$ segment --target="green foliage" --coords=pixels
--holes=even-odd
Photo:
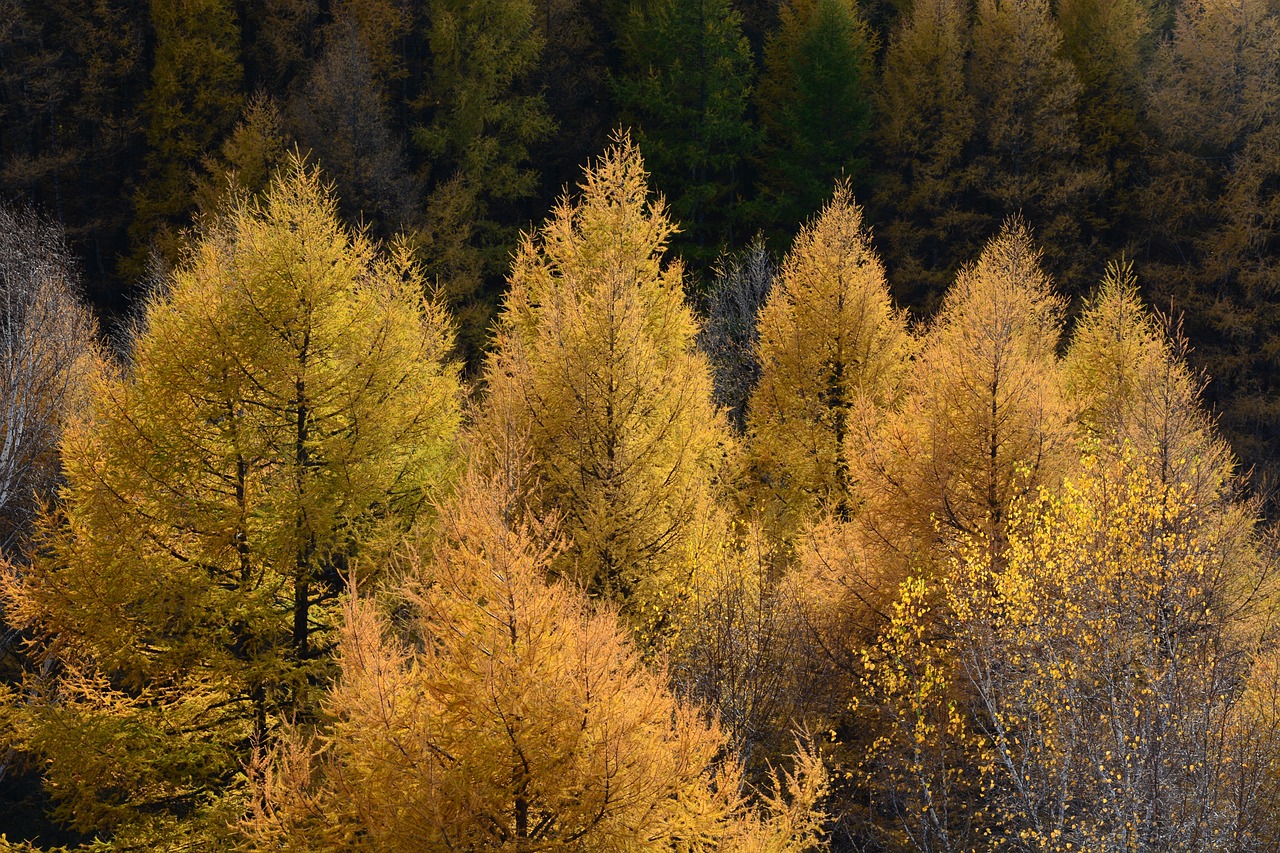
[[[425,174],[429,188],[427,227],[419,233],[419,254],[429,279],[437,280],[451,305],[477,317],[463,325],[463,351],[475,359],[496,305],[496,283],[507,266],[515,231],[513,226],[516,204],[534,194],[539,176],[530,164],[531,147],[547,138],[554,128],[541,95],[528,90],[527,84],[543,52],[543,34],[536,28],[532,0],[431,0],[426,13],[430,71],[414,106],[423,119],[413,132],[414,145],[427,159]]]
[[[975,104],[965,85],[965,61],[970,37],[967,4],[956,0],[918,0],[888,46],[877,106],[876,138],[879,152],[875,207],[883,221],[878,230],[879,244],[888,262],[890,280],[895,294],[909,306],[931,313],[960,266],[977,252],[981,240],[982,216],[972,209],[970,193],[976,188],[977,175],[969,159],[976,128]]]
[[[170,266],[179,258],[180,230],[189,224],[193,206],[194,175],[202,157],[211,152],[233,126],[244,102],[241,90],[243,71],[239,54],[240,33],[233,5],[225,0],[151,0],[151,20],[156,44],[150,84],[144,103],[147,126],[147,151],[142,179],[135,196],[135,216],[129,231],[134,250],[124,270],[137,281],[145,270],[149,254],[154,251]]]
[[[790,0],[782,7],[780,28],[770,36],[765,49],[765,68],[759,84],[757,100],[765,137],[758,157],[759,181],[757,189],[761,221],[771,233],[787,233],[818,211],[836,178],[860,179],[865,166],[863,146],[871,127],[871,96],[875,39],[859,12],[855,0]]]
[[[60,818],[79,829],[127,836],[158,831],[212,838],[235,809],[251,744],[266,739],[282,717],[313,713],[313,687],[327,676],[337,592],[364,564],[352,561],[394,540],[449,478],[460,417],[456,368],[443,360],[451,347],[451,326],[440,307],[422,302],[422,284],[402,249],[388,256],[341,226],[318,177],[295,161],[260,202],[243,200],[208,225],[186,261],[150,302],[127,368],[103,371],[96,381],[89,413],[66,431],[62,446],[67,481],[61,511],[44,519],[44,551],[30,568],[3,574],[4,600],[12,619],[38,639],[35,650],[59,666],[32,670],[22,692],[8,695],[6,744],[39,757]]]
[[[624,122],[632,124],[637,143],[645,150],[655,186],[669,198],[673,214],[686,233],[676,247],[687,246],[687,257],[706,263],[714,258],[722,245],[733,245],[743,199],[745,158],[756,147],[755,133],[746,116],[753,74],[750,50],[741,28],[741,17],[728,0],[650,0],[633,6],[620,40],[624,58],[624,74],[614,80]]]

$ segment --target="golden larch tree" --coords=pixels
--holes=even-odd
[[[752,478],[759,483],[766,505],[762,507],[776,533],[786,538],[819,509],[847,518],[851,513],[849,448],[853,436],[863,433],[856,424],[894,403],[913,345],[903,314],[892,305],[883,268],[847,183],[840,183],[823,212],[802,229],[781,268],[777,282],[760,314],[758,347],[762,373],[749,402]]]
[[[927,565],[933,546],[955,541],[955,536],[985,534],[999,544],[1011,501],[1060,476],[1072,446],[1056,348],[1061,334],[1063,304],[1040,266],[1040,256],[1025,225],[1014,219],[987,245],[977,262],[959,274],[928,334],[905,382],[902,404],[862,441],[866,451],[858,453],[860,490],[867,503],[865,522],[873,537],[894,547],[902,557]]]
[[[662,259],[673,227],[661,198],[651,200],[640,152],[624,134],[586,174],[578,200],[564,199],[538,233],[526,237],[516,256],[494,351],[486,366],[487,397],[480,431],[527,436],[542,485],[542,507],[560,512],[571,546],[556,563],[557,572],[577,579],[593,592],[637,604],[675,593],[670,586],[690,565],[711,507],[713,483],[731,441],[723,415],[712,406],[710,368],[696,346],[697,322],[684,300],[682,264]]]
[[[401,557],[403,603],[395,626],[367,597],[349,603],[339,655],[341,673],[325,704],[331,722],[317,741],[296,733],[265,763],[246,833],[263,849],[397,851],[402,850],[621,851],[801,851],[817,840],[822,822],[814,804],[825,788],[825,775],[815,754],[802,751],[799,771],[788,777],[760,811],[745,805],[734,759],[722,757],[726,735],[695,706],[680,704],[645,662],[610,606],[596,607],[572,581],[546,581],[554,551],[548,532],[529,512],[512,512],[520,502],[508,479],[470,474],[443,516],[440,539],[428,557],[414,544]]]
[[[339,224],[332,200],[314,172],[294,161],[260,201],[240,201],[205,228],[184,262],[148,303],[127,366],[100,372],[88,413],[67,429],[62,444],[66,481],[60,510],[44,520],[42,554],[29,569],[3,573],[3,595],[11,619],[36,637],[37,652],[58,659],[59,667],[32,672],[23,692],[8,696],[9,744],[40,757],[59,816],[83,832],[143,833],[182,836],[171,824],[216,827],[219,804],[231,801],[252,740],[267,739],[281,716],[310,714],[312,686],[327,677],[337,594],[355,569],[352,561],[382,539],[396,539],[450,477],[460,416],[458,370],[446,360],[454,335],[441,308],[422,300],[422,284],[402,250],[387,254]]]

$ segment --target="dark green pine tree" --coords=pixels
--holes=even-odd
[[[0,6],[0,195],[22,198],[58,221],[73,252],[79,256],[92,300],[107,311],[124,308],[114,277],[116,257],[124,251],[133,208],[127,188],[136,175],[143,148],[143,127],[139,102],[146,85],[146,0],[12,0]]]
[[[425,223],[418,235],[419,254],[429,279],[438,281],[460,320],[459,343],[469,360],[475,361],[497,308],[497,295],[516,243],[517,227],[528,219],[520,205],[540,187],[530,152],[534,145],[549,137],[555,127],[541,95],[530,83],[543,51],[543,31],[537,27],[533,0],[430,0],[425,16],[430,65],[424,87],[414,105],[421,118],[413,133],[414,144],[427,161],[424,172],[428,193]]]
[[[736,222],[742,199],[743,164],[755,141],[755,131],[747,117],[753,70],[749,45],[742,31],[742,19],[729,0],[650,0],[633,6],[621,39],[625,70],[613,80],[624,123],[630,125],[652,171],[654,185],[665,194],[684,235],[675,245],[692,260],[710,263],[723,245],[732,244],[740,233]]]
[[[789,0],[782,9],[779,29],[768,38],[765,51],[765,69],[756,94],[765,137],[758,156],[759,180],[757,205],[763,228],[775,237],[792,233],[824,204],[834,180],[843,175],[858,184],[865,166],[863,146],[871,126],[871,94],[875,40],[854,0]]]
[[[233,3],[228,0],[151,0],[151,19],[155,37],[155,57],[144,105],[147,122],[147,151],[142,182],[135,196],[135,218],[129,230],[134,250],[121,269],[128,279],[140,279],[154,250],[170,265],[178,256],[182,242],[178,232],[188,224],[195,204],[195,179],[202,157],[212,152],[237,122],[243,103],[243,70],[239,56],[240,32]]]
[[[975,132],[974,102],[965,85],[965,59],[970,37],[967,0],[918,0],[889,43],[877,105],[878,116],[875,128],[877,181],[873,197],[878,248],[884,253],[891,286],[898,301],[926,315],[937,307],[959,268],[978,256],[987,221],[970,207],[978,176],[970,160]]]

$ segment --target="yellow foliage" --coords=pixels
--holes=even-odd
[[[905,381],[902,403],[848,454],[857,466],[852,476],[865,507],[862,517],[872,537],[899,551],[899,559],[928,565],[940,544],[945,547],[959,536],[985,534],[998,549],[1010,503],[1060,476],[1067,463],[1071,442],[1056,350],[1061,330],[1062,301],[1052,293],[1027,228],[1015,220],[987,245],[977,263],[961,272],[948,294]]]
[[[1117,455],[1126,449],[1156,462],[1154,472],[1163,482],[1187,484],[1204,505],[1227,496],[1234,473],[1234,460],[1228,445],[1216,435],[1210,419],[1199,403],[1200,384],[1185,364],[1185,343],[1166,334],[1156,319],[1141,303],[1131,266],[1110,266],[1099,290],[1088,303],[1073,332],[1064,367],[1067,396],[1076,416],[1081,441],[1095,452]]]
[[[87,413],[66,430],[62,444],[66,481],[60,514],[44,519],[44,551],[30,568],[0,573],[7,617],[39,638],[38,653],[58,655],[65,668],[56,678],[32,672],[26,694],[9,709],[21,719],[15,746],[39,754],[60,815],[85,830],[194,814],[233,789],[252,734],[264,737],[279,713],[307,713],[307,693],[326,670],[337,594],[354,558],[400,536],[451,477],[460,412],[457,367],[445,362],[454,335],[442,308],[422,300],[423,284],[401,249],[387,254],[342,226],[318,176],[295,161],[259,201],[242,200],[206,228],[182,265],[147,305],[128,366],[98,373]]]
[[[556,572],[578,580],[592,592],[623,601],[632,616],[666,609],[660,598],[688,579],[690,560],[711,543],[699,542],[697,531],[709,529],[713,480],[724,462],[730,440],[724,417],[712,407],[709,365],[695,345],[696,323],[684,300],[682,267],[678,261],[662,263],[668,239],[674,229],[661,199],[649,201],[647,179],[639,152],[624,134],[586,174],[579,200],[564,199],[540,231],[524,239],[513,264],[511,286],[485,376],[489,393],[478,430],[484,433],[526,435],[542,485],[543,508],[555,508],[572,543],[556,564]]]
[[[349,603],[339,658],[342,673],[326,704],[333,723],[319,740],[292,739],[264,766],[249,833],[265,849],[632,851],[801,851],[816,840],[821,819],[814,806],[825,790],[825,773],[815,754],[802,751],[797,772],[784,778],[759,812],[743,804],[736,762],[720,758],[726,739],[717,725],[704,722],[699,708],[680,704],[644,662],[609,608],[591,608],[583,592],[570,583],[545,581],[553,552],[538,544],[548,533],[512,523],[506,484],[472,474],[442,522],[444,537],[428,561],[412,548],[405,555],[407,609],[396,628],[365,598]]]
[[[810,514],[823,507],[846,517],[852,509],[850,498],[850,440],[866,431],[858,426],[895,402],[913,345],[903,314],[892,305],[883,270],[847,183],[841,183],[822,212],[802,229],[781,268],[779,277],[760,315],[758,348],[762,374],[749,403],[752,475],[765,495],[765,510],[782,538],[789,538]]]
[[[1188,483],[1161,481],[1159,459],[1125,454],[1086,459],[1079,474],[1015,511],[1002,560],[993,561],[988,543],[976,541],[964,550],[946,597],[956,625],[954,646],[975,696],[976,719],[987,737],[983,760],[984,786],[1004,842],[1022,850],[1181,849],[1187,839],[1200,838],[1205,848],[1220,849],[1236,834],[1241,819],[1238,780],[1225,748],[1235,715],[1239,686],[1258,638],[1256,615],[1270,608],[1266,568],[1254,543],[1253,520],[1242,508],[1205,510]]]

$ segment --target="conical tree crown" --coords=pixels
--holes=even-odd
[[[819,504],[846,515],[849,511],[849,466],[845,444],[856,429],[854,422],[869,414],[864,410],[887,407],[894,401],[913,346],[902,314],[891,303],[884,272],[847,183],[840,183],[825,209],[801,231],[781,268],[779,280],[761,313],[759,346],[762,375],[751,399],[749,420],[753,430],[753,455],[760,479],[769,484],[782,513],[797,525]]]
[[[882,424],[860,459],[866,499],[874,506],[866,514],[869,524],[882,528],[880,535],[910,555],[924,543],[954,541],[955,534],[980,535],[999,545],[1011,502],[1059,476],[1071,445],[1056,348],[1061,334],[1063,301],[1052,292],[1027,228],[1015,219],[988,244],[976,264],[962,271],[946,298],[907,380],[903,406]]]
[[[712,404],[708,361],[696,348],[697,323],[684,301],[681,264],[662,260],[672,228],[661,200],[648,201],[647,177],[638,151],[624,135],[586,175],[579,200],[564,200],[538,234],[526,238],[516,257],[496,350],[486,370],[489,392],[485,429],[528,436],[548,506],[560,512],[573,545],[558,565],[597,592],[629,600],[643,586],[655,596],[698,546],[696,532],[709,506],[711,481],[728,440],[727,426]]]

